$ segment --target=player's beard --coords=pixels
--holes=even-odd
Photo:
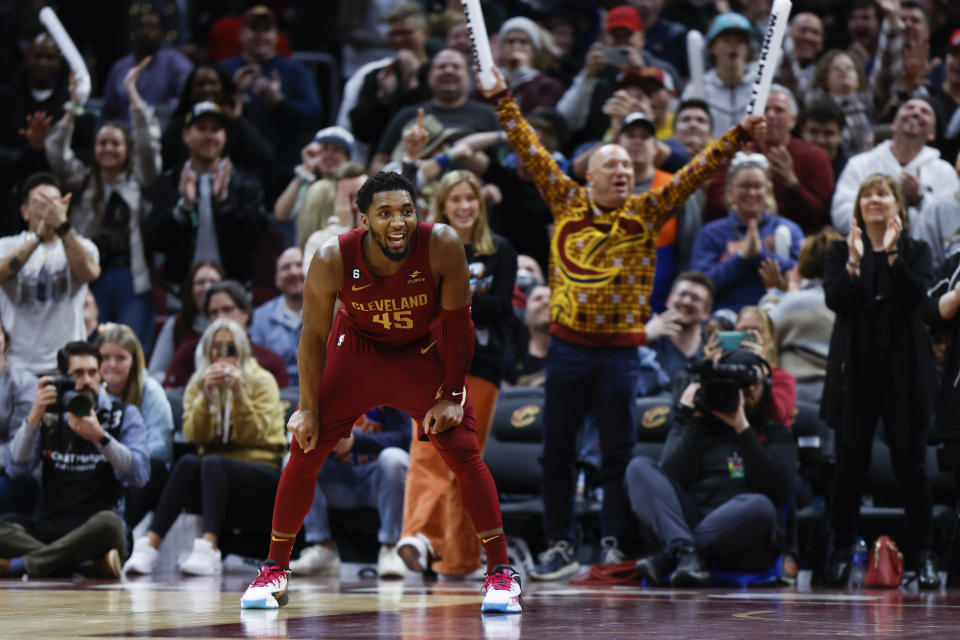
[[[376,244],[387,259],[398,262],[404,261],[407,257],[410,251],[411,243],[410,239],[408,241],[402,250],[396,251],[391,250],[379,234],[373,233],[372,235]]]

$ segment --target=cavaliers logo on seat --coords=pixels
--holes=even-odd
[[[646,429],[655,429],[665,424],[671,408],[667,405],[658,405],[645,411],[641,420],[641,425]]]
[[[534,423],[538,414],[540,413],[541,409],[538,405],[526,405],[517,409],[512,413],[510,421],[511,425],[516,428],[521,428],[529,426]]]

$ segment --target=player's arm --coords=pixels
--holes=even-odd
[[[305,453],[313,449],[316,444],[319,425],[317,403],[326,357],[326,342],[332,327],[337,292],[343,280],[343,263],[338,240],[335,236],[323,244],[313,256],[304,286],[303,325],[298,348],[298,369],[300,377],[300,402],[298,411],[292,415],[287,427],[295,434],[298,443]]]
[[[475,334],[470,312],[471,291],[469,284],[469,271],[463,246],[456,232],[448,225],[434,224],[430,245],[430,260],[435,279],[439,283],[443,326],[443,384],[440,397],[436,405],[425,414],[423,427],[426,432],[437,434],[458,424],[463,420],[463,404],[465,400],[465,379],[473,357]]]

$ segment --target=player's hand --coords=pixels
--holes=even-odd
[[[291,416],[287,424],[287,429],[291,431],[296,439],[298,444],[304,453],[308,453],[316,447],[319,433],[319,426],[317,416],[313,411],[307,410],[297,410]]]
[[[461,423],[463,419],[463,407],[459,404],[446,400],[441,400],[426,412],[423,421],[423,425],[425,433],[432,434],[438,434],[451,428]]]

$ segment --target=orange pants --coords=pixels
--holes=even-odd
[[[454,476],[431,443],[418,440],[415,423],[410,449],[410,462],[406,481],[402,536],[411,536],[422,532],[430,541],[438,557],[431,567],[436,573],[466,575],[480,567],[481,546],[474,529],[462,506]],[[499,387],[483,379],[468,374],[466,380],[467,392],[476,414],[476,435],[482,455],[499,393]]]

